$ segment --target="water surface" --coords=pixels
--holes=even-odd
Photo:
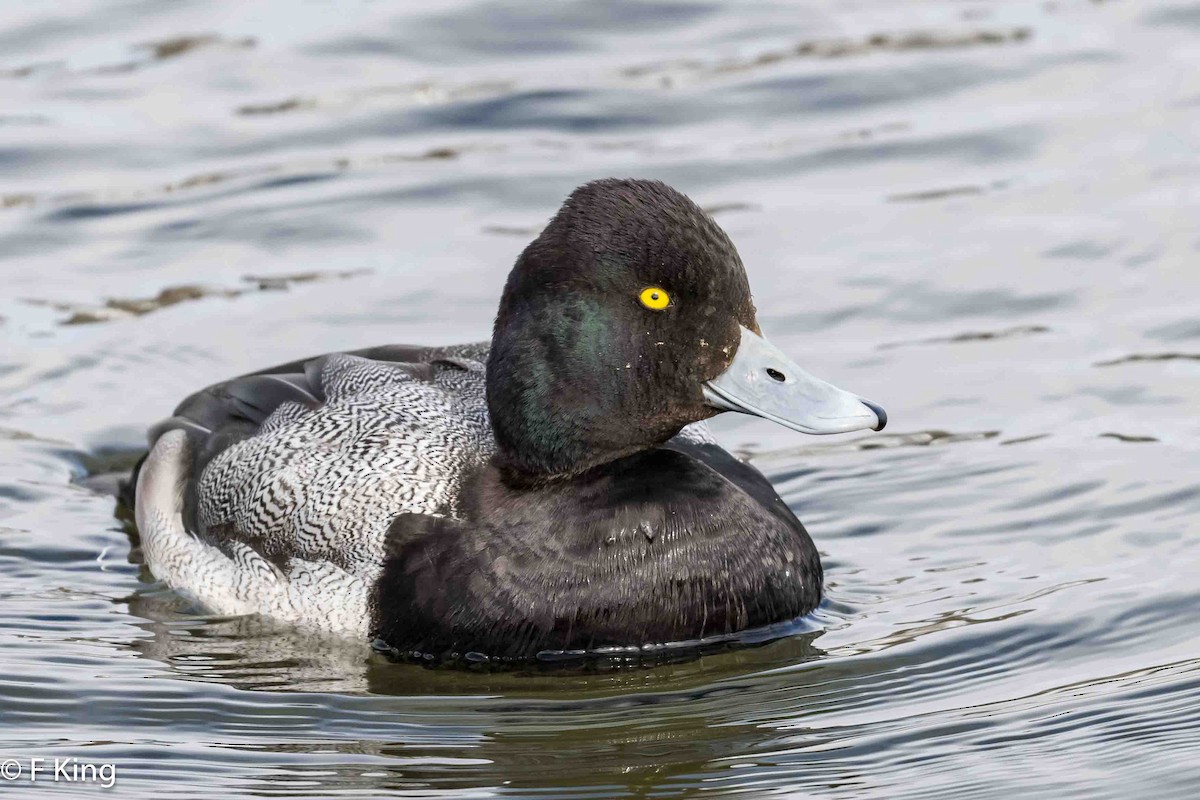
[[[71,756],[117,765],[119,795],[576,797],[792,794],[833,798],[1194,797],[1200,782],[1200,530],[1200,150],[1200,5],[1146,2],[614,3],[479,3],[78,2],[0,7],[0,758]],[[389,663],[360,649],[243,619],[211,618],[155,582],[98,475],[135,457],[147,426],[202,384],[302,355],[387,342],[448,343],[486,338],[507,267],[572,187],[604,175],[664,178],[710,208],[740,247],[767,334],[813,372],[882,403],[893,419],[886,433],[814,439],[749,419],[721,419],[719,437],[765,471],[811,531],[826,560],[828,600],[799,636],[667,667],[572,675],[447,672]],[[33,798],[80,787],[15,781],[7,790]]]

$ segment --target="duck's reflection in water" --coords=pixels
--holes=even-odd
[[[824,655],[813,643],[822,633],[818,629],[755,647],[740,647],[653,667],[616,662],[498,669],[432,667],[391,661],[362,643],[314,635],[255,617],[224,618],[199,616],[187,601],[168,591],[150,587],[128,599],[130,610],[144,619],[149,636],[128,642],[141,655],[168,666],[178,678],[237,687],[239,730],[220,743],[221,748],[254,749],[254,768],[244,788],[303,786],[306,792],[433,792],[488,797],[505,788],[480,786],[486,775],[506,774],[509,786],[537,786],[551,779],[583,789],[596,783],[659,785],[662,780],[722,780],[731,760],[747,754],[747,739],[759,742],[755,749],[774,747],[781,732],[761,724],[762,705],[792,704],[816,693],[817,674],[794,667]],[[263,692],[295,694],[286,711],[261,699]],[[544,738],[550,731],[560,746],[548,753]],[[271,745],[258,729],[272,729]]]

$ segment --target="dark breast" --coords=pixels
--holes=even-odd
[[[390,527],[385,568],[375,591],[374,633],[397,651],[441,656],[474,652],[505,659],[529,659],[544,651],[593,651],[604,648],[696,640],[792,619],[811,611],[820,600],[821,566],[811,539],[762,475],[715,446],[683,442],[622,459],[576,479],[536,489],[510,488],[492,466],[479,471],[465,489],[463,521],[404,514]]]

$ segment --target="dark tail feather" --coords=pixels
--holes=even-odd
[[[120,481],[117,495],[119,503],[132,512],[135,508],[136,496],[136,487],[140,471],[149,453],[147,452],[137,461],[132,470],[130,477]]]

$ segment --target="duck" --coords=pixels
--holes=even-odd
[[[584,654],[704,641],[792,621],[811,613],[821,601],[824,572],[810,534],[760,471],[719,446],[705,422],[720,413],[752,414],[804,434],[882,430],[888,419],[881,406],[810,375],[762,335],[743,262],[726,232],[693,200],[659,180],[609,178],[580,185],[518,258],[506,279],[490,341],[452,346],[384,345],[302,359],[217,383],[192,395],[149,431],[149,450],[132,477],[134,516],[147,566],[158,579],[214,615],[253,615],[426,658],[528,662],[554,654]]]

